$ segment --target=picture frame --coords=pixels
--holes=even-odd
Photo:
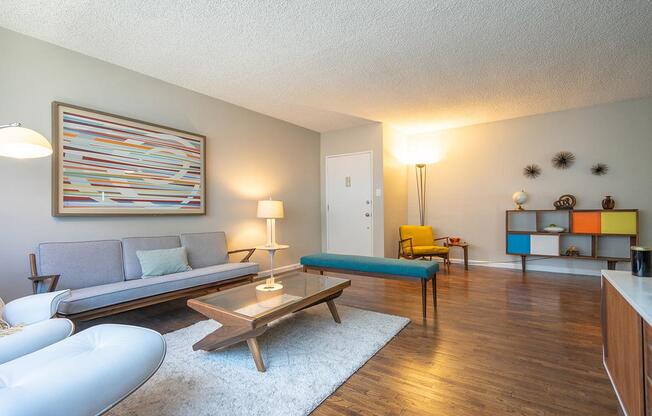
[[[111,216],[134,215],[206,215],[206,137],[202,135],[101,111],[55,101],[52,105],[52,216]]]

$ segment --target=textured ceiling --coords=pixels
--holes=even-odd
[[[652,3],[648,1],[541,1],[537,0],[493,1],[462,0],[448,1],[393,0],[318,1],[102,0],[1,0],[0,25],[13,30],[314,130],[325,131],[363,124],[371,120],[387,122],[407,132],[465,125],[652,95]]]

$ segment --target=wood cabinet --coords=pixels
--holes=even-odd
[[[645,415],[652,415],[652,327],[645,322],[643,323],[644,329],[643,333],[644,339],[644,374],[643,376],[645,380],[644,384],[645,404]]]
[[[607,280],[602,278],[602,313],[603,355],[604,363],[625,414],[631,416],[645,415],[646,401],[645,397],[643,321],[633,308]],[[646,360],[652,360],[651,354],[647,354]],[[652,340],[652,328],[648,339]]]
[[[521,256],[523,271],[525,271],[525,260],[526,256],[561,257],[576,259],[605,260],[609,269],[615,269],[616,261],[630,261],[630,247],[638,244],[638,210],[506,210],[506,254]],[[545,228],[552,224],[562,227],[565,231],[557,233],[546,232]]]

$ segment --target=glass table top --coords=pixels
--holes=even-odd
[[[348,280],[339,278],[300,272],[284,275],[275,278],[275,282],[281,287],[275,290],[262,290],[265,286],[265,280],[255,282],[207,295],[201,297],[196,300],[226,311],[232,312],[254,318],[259,317],[285,306],[298,302],[306,298],[348,283]]]

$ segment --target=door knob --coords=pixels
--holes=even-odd
[[[364,214],[366,218],[367,217],[370,217],[372,215],[368,212]]]

